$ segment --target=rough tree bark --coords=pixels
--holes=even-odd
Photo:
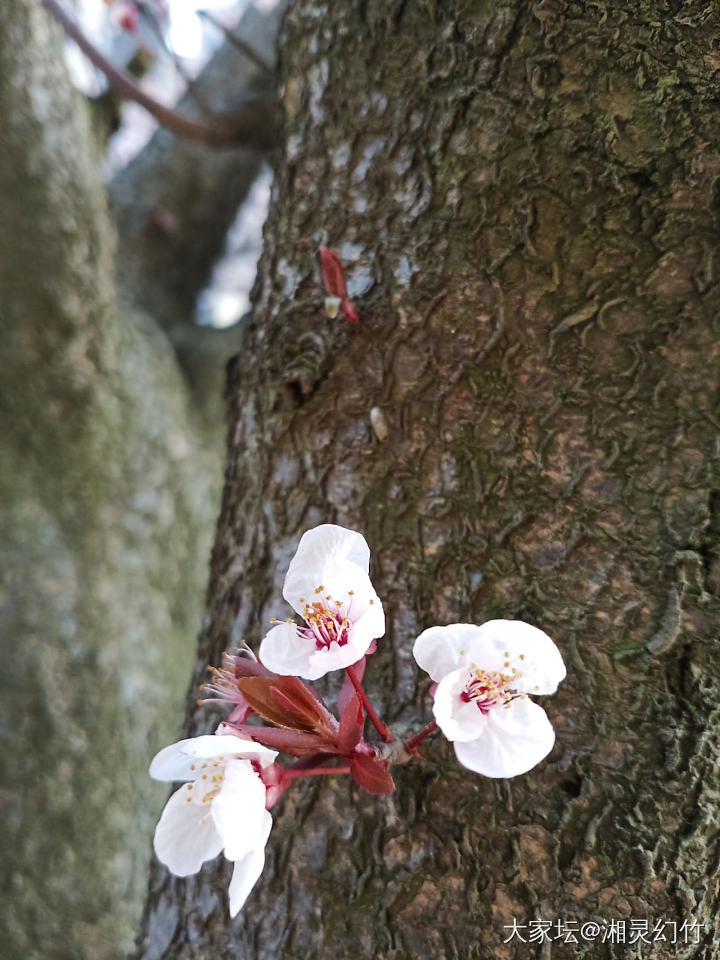
[[[218,861],[188,881],[154,870],[139,955],[143,960],[203,958],[572,957],[574,945],[502,944],[513,918],[696,920],[706,925],[702,945],[643,944],[642,957],[710,957],[718,897],[718,738],[720,730],[717,357],[719,291],[716,260],[720,135],[716,124],[719,14],[713,4],[658,2],[356,0],[341,4],[293,0],[280,41],[286,133],[250,325],[228,384],[229,443],[223,504],[196,676],[241,636],[258,643],[270,615],[282,616],[281,575],[303,529],[324,520],[362,529],[374,550],[373,580],[388,612],[388,632],[367,672],[371,694],[400,735],[428,719],[427,685],[410,660],[413,637],[428,624],[517,616],[542,626],[557,640],[569,665],[569,677],[547,707],[558,734],[553,755],[532,773],[509,782],[486,781],[458,767],[446,742],[430,741],[423,761],[398,770],[395,796],[372,798],[347,782],[296,785],[278,808],[265,873],[237,923],[226,917],[227,864]],[[324,316],[316,253],[321,241],[341,249],[362,319],[357,331]],[[588,957],[640,956],[640,947],[596,944]],[[187,731],[209,731],[213,722],[193,706],[189,698]],[[390,433],[381,443],[369,426],[370,408],[382,409]]]

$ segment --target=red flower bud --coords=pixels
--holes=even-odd
[[[336,252],[321,244],[319,250],[324,284],[329,297],[340,299],[339,312],[347,322],[354,325],[359,322],[359,316],[348,295],[343,267]]]

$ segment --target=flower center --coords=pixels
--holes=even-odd
[[[500,705],[506,705],[520,695],[516,689],[516,684],[523,674],[506,659],[503,671],[486,671],[472,664],[465,687],[460,694],[460,699],[466,703],[474,702],[480,711],[485,715],[494,707]]]
[[[305,606],[303,616],[307,625],[305,633],[314,638],[317,650],[326,649],[334,642],[343,647],[349,641],[349,620],[339,612],[329,609],[324,603],[316,601]]]
[[[313,639],[317,650],[328,649],[332,643],[337,643],[340,647],[346,645],[349,640],[350,619],[341,609],[343,604],[342,600],[335,600],[329,595],[322,596],[325,588],[321,585],[314,590],[317,599],[310,601],[300,600],[304,604],[303,617],[306,622],[306,626],[303,631],[304,635]],[[350,593],[352,605],[352,590]]]

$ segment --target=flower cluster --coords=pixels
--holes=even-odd
[[[149,770],[155,779],[185,782],[169,799],[155,832],[154,847],[158,858],[177,876],[189,876],[221,852],[234,864],[229,893],[231,917],[238,913],[263,870],[265,846],[272,826],[270,810],[295,778],[348,774],[360,787],[374,794],[387,794],[395,789],[389,766],[411,760],[426,737],[439,729],[453,744],[458,761],[466,768],[489,777],[511,777],[527,772],[550,753],[555,733],[544,711],[528,697],[553,693],[566,674],[562,657],[552,640],[540,630],[521,621],[493,620],[482,625],[460,624],[431,627],[417,637],[412,651],[419,666],[430,675],[434,720],[412,738],[399,742],[371,706],[362,684],[366,661],[385,631],[384,611],[369,577],[370,551],[361,534],[329,523],[305,532],[287,572],[282,595],[302,621],[276,621],[261,643],[257,658],[247,646],[235,656],[225,655],[222,668],[213,668],[205,702],[226,701],[233,709],[214,734],[183,740],[159,751]],[[309,683],[337,670],[346,670],[335,715]],[[382,743],[365,740],[365,718],[370,721]],[[277,763],[278,751],[296,759],[287,765]]]

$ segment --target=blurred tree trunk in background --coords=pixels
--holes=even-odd
[[[115,238],[99,173],[101,163],[81,97],[71,86],[63,60],[61,34],[35,0],[12,0],[4,5],[0,38],[0,562],[0,631],[3,643],[0,790],[2,795],[0,917],[2,960],[114,960],[131,952],[146,885],[149,839],[165,790],[147,779],[148,758],[176,734],[202,608],[212,530],[219,501],[223,426],[213,412],[235,332],[200,330],[192,325],[192,304],[222,246],[224,231],[260,164],[259,154],[235,148],[214,152],[160,134],[112,187],[119,227],[118,283],[113,266]],[[142,247],[148,275],[151,248],[160,261],[170,245],[185,286],[179,296],[177,275],[168,270],[141,277],[132,254]],[[222,86],[231,74],[235,99],[242,97],[249,72],[224,49]],[[189,242],[164,234],[152,218],[153,210],[163,208]]]
[[[573,944],[503,944],[512,921],[657,919],[706,923],[702,947],[657,942],[642,949],[652,958],[713,957],[712,926],[718,911],[720,678],[718,651],[718,265],[720,130],[717,123],[718,11],[708,3],[662,2],[355,0],[342,4],[292,0],[281,39],[285,142],[269,218],[253,316],[228,383],[229,445],[222,513],[213,555],[208,610],[195,675],[243,636],[257,644],[272,615],[286,617],[279,587],[302,530],[326,520],[361,529],[374,551],[373,580],[388,612],[388,631],[368,669],[368,689],[399,735],[417,729],[431,715],[426,683],[411,661],[411,641],[426,625],[509,617],[538,623],[556,639],[568,662],[569,677],[547,708],[558,732],[555,750],[539,768],[510,782],[487,781],[459,767],[447,742],[430,740],[423,761],[397,770],[397,794],[376,799],[346,781],[297,784],[278,807],[264,875],[238,921],[227,917],[228,864],[219,859],[196,878],[177,880],[155,865],[140,954],[141,960],[219,958],[492,958],[576,956]],[[361,319],[357,330],[325,317],[316,254],[321,241],[340,249]],[[592,957],[638,956],[637,948],[596,943]],[[186,728],[192,733],[213,729],[209,716],[191,705]],[[388,426],[384,440],[371,429],[370,410],[378,407]]]

